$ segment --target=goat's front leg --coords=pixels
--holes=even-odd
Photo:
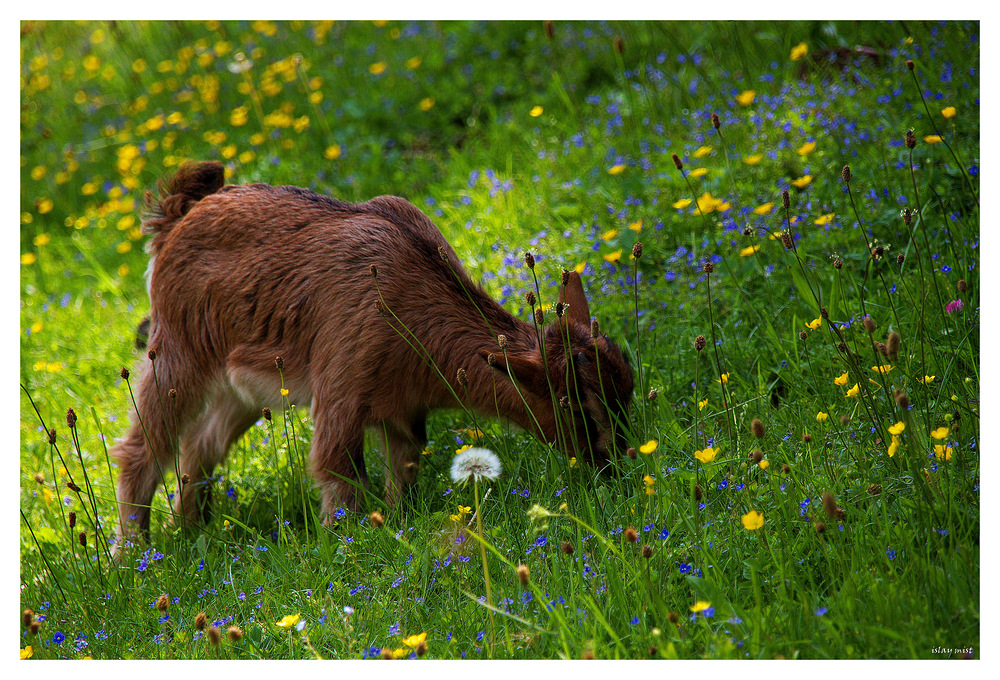
[[[389,461],[385,485],[385,499],[389,508],[395,508],[410,491],[415,482],[419,466],[420,453],[426,444],[426,432],[425,419],[422,415],[408,427],[401,427],[387,421],[383,423],[383,436],[384,448]]]

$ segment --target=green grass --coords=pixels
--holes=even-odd
[[[20,601],[42,624],[37,633],[19,629],[32,658],[378,658],[383,650],[412,654],[404,639],[424,632],[427,658],[951,658],[979,654],[979,23],[555,23],[550,39],[542,23],[27,23],[21,25]],[[214,483],[215,519],[199,534],[173,530],[163,487],[154,500],[152,540],[110,565],[105,543],[116,517],[111,441],[124,432],[132,402],[119,370],[134,365],[134,328],[148,309],[138,217],[143,192],[187,158],[225,161],[230,181],[298,185],[349,200],[402,194],[434,218],[475,278],[522,319],[531,282],[522,254],[535,254],[544,304],[552,304],[561,269],[581,266],[593,313],[642,370],[632,417],[637,458],[622,457],[607,477],[500,423],[443,411],[433,416],[413,504],[376,527],[368,517],[346,514],[333,529],[321,527],[306,465],[311,427],[307,411],[291,409],[257,425],[232,451]],[[461,507],[475,507],[473,488],[452,484],[449,463],[477,425],[504,465],[501,479],[479,484],[482,534]],[[194,625],[199,611],[223,631],[217,647]],[[901,336],[898,358],[889,362],[877,348],[894,332]],[[381,484],[375,440],[368,447],[373,490]],[[482,555],[487,554],[494,614],[488,615]],[[527,587],[516,575],[521,563],[531,570]]]

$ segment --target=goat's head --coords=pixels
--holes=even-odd
[[[544,354],[540,350],[527,357],[513,353],[495,356],[495,367],[513,377],[526,393],[525,399],[534,412],[543,436],[571,456],[582,456],[599,467],[608,462],[614,453],[624,455],[628,446],[629,410],[633,394],[633,372],[621,349],[593,324],[579,274],[570,271],[560,291],[558,317],[543,330]]]

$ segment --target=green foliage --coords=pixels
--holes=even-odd
[[[21,603],[42,624],[37,635],[22,627],[21,648],[36,658],[359,658],[424,653],[430,658],[940,658],[979,654],[979,23],[614,23],[538,22],[319,23],[295,22],[23,22],[21,28]],[[377,523],[346,511],[333,528],[320,525],[307,465],[311,426],[307,412],[291,408],[251,428],[213,480],[215,516],[201,532],[174,527],[163,486],[154,498],[152,539],[109,564],[108,543],[116,513],[110,442],[124,432],[132,404],[120,367],[133,365],[135,326],[148,310],[139,224],[143,191],[188,159],[220,159],[231,181],[298,185],[349,200],[403,194],[435,219],[471,273],[513,313],[527,320],[522,294],[535,287],[522,259],[526,249],[535,254],[543,304],[554,303],[561,268],[579,268],[602,328],[642,367],[633,412],[635,459],[621,456],[606,476],[503,424],[448,411],[433,415],[412,504]],[[480,515],[473,521],[473,487],[453,485],[448,473],[456,448],[473,441],[498,453],[504,476],[479,485]],[[368,443],[373,490],[381,489],[383,456],[374,437]],[[198,611],[222,631],[220,645],[194,626]],[[488,619],[482,554],[487,554],[496,636]],[[892,332],[902,338],[897,358],[881,353]],[[755,417],[765,426],[760,440],[749,431]],[[384,509],[376,490],[369,509]],[[912,127],[917,146],[902,144]]]

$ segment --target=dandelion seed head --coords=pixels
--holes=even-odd
[[[455,456],[451,469],[451,477],[455,483],[464,483],[472,479],[476,481],[483,479],[495,480],[501,475],[501,464],[499,459],[493,451],[483,448],[469,448]]]

